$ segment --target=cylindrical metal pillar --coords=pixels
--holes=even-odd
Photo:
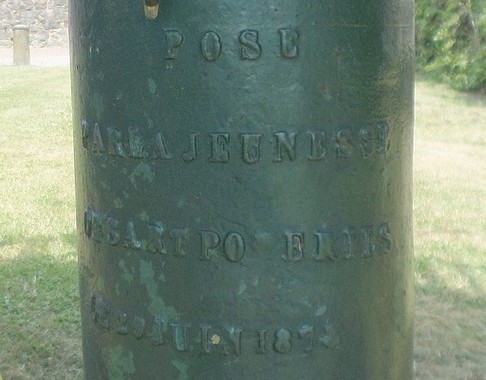
[[[15,25],[13,28],[13,65],[30,65],[30,41],[29,34],[30,30],[27,25]]]
[[[70,11],[79,258],[85,373],[88,379],[412,379],[413,296],[412,265],[412,197],[411,193],[413,101],[413,0],[301,0],[141,1],[107,1],[71,0]]]

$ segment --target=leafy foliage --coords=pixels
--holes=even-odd
[[[416,38],[417,66],[420,71],[431,73],[435,78],[447,81],[452,87],[462,90],[486,90],[486,0],[416,0]]]

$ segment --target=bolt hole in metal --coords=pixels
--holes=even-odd
[[[157,18],[159,10],[159,0],[144,0],[144,9],[146,18],[150,20],[153,20]]]

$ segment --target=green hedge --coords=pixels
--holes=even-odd
[[[417,67],[419,71],[429,73],[438,79],[447,81],[452,87],[462,90],[486,90],[486,0],[416,0],[416,39]]]

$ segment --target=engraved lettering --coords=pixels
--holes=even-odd
[[[296,29],[288,28],[283,28],[278,30],[280,37],[280,49],[281,57],[286,58],[297,58],[299,55],[299,45],[298,47],[299,39],[299,34]]]
[[[108,138],[109,146],[108,150],[110,155],[121,157],[125,157],[126,155],[125,149],[122,140],[122,135],[120,131],[114,128],[108,128]]]
[[[165,30],[166,46],[166,51],[165,60],[176,60],[178,48],[182,45],[184,41],[184,37],[180,31],[174,30]]]
[[[117,334],[122,335],[128,335],[129,330],[128,325],[128,318],[126,313],[122,310],[118,309],[116,312],[116,318],[115,316],[116,322],[116,327],[115,327]]]
[[[230,232],[226,237],[223,244],[224,253],[227,259],[231,262],[235,263],[241,261],[241,260],[245,254],[245,243],[243,237],[239,233],[235,232]]]
[[[142,243],[137,238],[135,231],[135,227],[133,221],[128,221],[126,226],[126,230],[124,239],[122,243],[124,247],[139,250],[142,248]]]
[[[374,234],[374,230],[373,226],[365,226],[367,227],[363,227],[360,231],[360,255],[365,258],[368,257],[372,257],[375,253]]]
[[[325,334],[326,335],[321,335],[319,338],[320,342],[326,347],[328,348],[332,348],[336,347],[339,343],[339,337],[336,329],[334,325],[333,325],[329,323],[324,326]]]
[[[118,220],[112,217],[107,217],[106,222],[106,241],[111,245],[115,245],[119,244],[120,240],[120,234],[117,229],[118,227]]]
[[[208,325],[202,325],[204,326],[200,326],[201,338],[201,342],[202,346],[201,348],[203,353],[207,354],[211,353],[211,348],[212,344],[210,334],[211,327]]]
[[[385,121],[381,121],[377,123],[378,135],[378,142],[376,151],[380,154],[383,154],[389,151],[390,145],[390,137],[389,126],[387,122]]]
[[[379,252],[384,254],[388,254],[392,252],[393,242],[390,227],[388,223],[384,223],[379,226]]]
[[[359,133],[360,139],[361,153],[364,158],[368,158],[375,154],[376,149],[375,142],[374,129],[370,126],[369,126],[362,128]]]
[[[308,156],[309,160],[318,161],[324,159],[326,155],[326,149],[325,145],[326,141],[326,132],[322,131],[318,132],[308,132],[311,136],[311,144],[310,155]]]
[[[183,352],[187,351],[188,347],[187,342],[187,332],[190,324],[186,324],[178,322],[174,322],[170,324],[173,334],[173,339],[174,347],[177,351],[182,352]]]
[[[194,161],[197,157],[197,138],[199,134],[197,133],[192,133],[194,134],[190,134],[189,138],[190,142],[190,150],[186,152],[183,153],[183,160],[186,162]]]
[[[241,49],[241,60],[247,60],[252,61],[257,59],[261,56],[262,52],[262,48],[259,42],[259,35],[257,30],[243,30],[240,34],[239,40],[242,46]]]
[[[348,227],[343,229],[340,235],[339,241],[342,254],[342,255],[346,260],[350,260],[354,257],[353,250],[353,246],[352,233],[351,228]]]
[[[304,255],[304,232],[286,232],[285,235],[286,236],[287,248],[286,255],[283,256],[284,260],[294,262],[302,260]]]
[[[332,233],[328,231],[316,231],[315,235],[317,239],[317,252],[314,258],[317,261],[329,260],[333,261],[338,258],[334,255],[333,248],[333,243],[332,245],[333,238]]]
[[[142,139],[139,133],[139,129],[134,127],[129,127],[129,156],[133,158],[144,158],[144,144]]]
[[[161,133],[160,132],[156,134],[154,144],[153,158],[158,159],[156,158],[168,160],[173,158],[172,154],[169,153],[164,139]]]
[[[274,162],[292,162],[304,158],[310,161],[316,161],[327,162],[328,152],[335,150],[335,158],[359,158],[354,153],[359,149],[360,153],[359,157],[368,160],[379,155],[384,155],[389,149],[390,143],[389,128],[386,120],[368,124],[360,129],[356,127],[338,130],[332,139],[328,138],[333,132],[329,130],[309,130],[305,132],[306,138],[301,142],[297,141],[298,133],[290,131],[278,131],[269,136],[256,132],[231,133],[222,131],[208,134],[209,139],[205,140],[206,148],[210,151],[209,158],[209,163],[229,163],[231,152],[238,150],[236,157],[246,164],[255,164],[268,157]],[[83,120],[83,146],[92,153],[109,155],[117,158],[150,160],[154,165],[158,161],[167,162],[171,161],[177,156],[185,162],[192,162],[198,158],[199,142],[199,133],[190,134],[170,145],[161,131],[152,131],[148,128],[129,127],[124,130],[119,130],[113,127],[103,128],[96,122],[92,128]],[[269,148],[261,142],[266,138],[270,140],[273,151],[269,156],[262,150]],[[241,140],[239,146],[231,147],[229,142],[237,137]],[[183,143],[186,138],[188,143],[185,148]]]
[[[352,156],[354,148],[352,144],[352,134],[349,129],[339,130],[336,137],[336,152],[337,158],[348,158]]]
[[[83,120],[82,123],[82,135],[83,147],[87,149],[88,147],[88,140],[90,133],[89,123],[85,120]]]
[[[170,328],[171,347],[181,353],[195,350],[199,350],[203,354],[235,355],[240,356],[245,348],[243,344],[250,344],[249,340],[242,340],[244,330],[240,327],[236,327],[223,323],[218,326],[207,323],[198,322],[199,334],[193,332],[190,322],[173,321],[169,323],[163,315],[147,316],[151,326],[146,325],[147,315],[140,310],[136,310],[134,315],[129,315],[121,308],[113,307],[111,302],[104,297],[92,293],[90,300],[90,314],[95,326],[117,335],[126,337],[130,334],[138,340],[145,340],[156,347],[165,346],[167,342],[166,337],[166,328]],[[299,350],[303,353],[309,353],[319,347],[333,348],[339,344],[339,337],[335,325],[328,321],[325,325],[319,328],[306,324],[276,329],[271,344],[276,353],[283,354],[287,353],[294,349]],[[267,354],[267,328],[256,329],[256,354]],[[294,333],[298,342],[293,343]],[[169,347],[161,347],[162,350]]]
[[[143,337],[145,330],[145,319],[141,317],[137,316],[133,318],[133,336],[134,334],[135,338],[140,339]]]
[[[223,353],[226,355],[235,354],[233,355],[239,356],[241,353],[241,337],[243,330],[239,328],[230,327],[225,330],[229,333],[229,338],[223,345]]]
[[[274,348],[276,352],[281,353],[287,353],[292,349],[291,334],[289,330],[282,328],[278,330],[277,330],[275,334]]]
[[[167,250],[162,237],[164,230],[163,226],[157,223],[148,224],[148,236],[147,251],[151,253],[167,254]]]
[[[229,133],[210,133],[211,141],[211,153],[210,162],[225,163],[229,162],[229,151],[227,150],[227,146],[230,141],[230,137]]]
[[[213,31],[207,31],[203,36],[201,42],[201,53],[205,60],[209,62],[215,62],[220,56],[222,52],[222,45],[221,40],[218,34]]]
[[[95,294],[91,294],[90,301],[90,316],[93,321],[96,322],[96,302],[97,302]]]
[[[238,231],[217,232],[211,229],[166,228],[164,223],[147,219],[135,223],[133,219],[119,220],[113,216],[99,213],[87,207],[84,212],[84,233],[86,237],[99,244],[122,247],[152,254],[170,255],[176,257],[184,258],[191,254],[201,260],[211,260],[219,258],[223,258],[232,263],[239,263],[248,253],[247,238]],[[375,257],[379,254],[387,254],[392,252],[393,246],[393,237],[389,222],[383,222],[375,225],[370,224],[362,226],[329,227],[325,222],[322,227],[312,231],[288,230],[273,236],[269,232],[255,231],[251,233],[257,245],[254,249],[258,250],[273,244],[278,244],[278,238],[285,237],[285,247],[281,257],[288,262],[304,261],[327,262]],[[311,239],[308,246],[305,240],[305,233],[312,233],[315,238]],[[200,253],[195,252],[191,247],[200,244]],[[313,253],[307,257],[304,247]]]
[[[163,332],[164,334],[165,320],[160,316],[155,316],[153,321],[153,325],[151,335],[151,340],[152,342],[155,346],[159,346],[164,344],[164,337]]]
[[[242,142],[242,148],[243,160],[245,163],[252,164],[256,163],[260,161],[260,145],[262,134],[245,133],[241,134]]]
[[[274,134],[275,138],[275,153],[273,161],[278,162],[282,162],[285,151],[287,158],[291,161],[295,160],[296,156],[296,132],[278,132]]]
[[[109,301],[102,297],[97,301],[96,308],[95,319],[98,325],[103,328],[107,330],[111,329],[110,328],[110,322],[111,306],[109,302]]]
[[[209,260],[213,256],[217,254],[216,249],[219,245],[221,240],[219,235],[216,232],[207,230],[200,231],[201,241],[201,253],[200,260]]]
[[[103,153],[105,152],[105,148],[98,123],[95,123],[93,129],[92,133],[91,150],[94,153]]]
[[[311,352],[313,349],[314,332],[314,328],[311,326],[304,326],[299,329],[299,336],[306,344],[304,347],[304,351],[307,352]]]
[[[174,242],[174,255],[177,256],[185,256],[186,252],[185,247],[188,240],[189,231],[186,229],[173,229],[170,231],[170,235]]]
[[[97,242],[102,242],[103,238],[102,222],[102,218],[100,214],[85,208],[84,217],[84,225],[85,235],[91,238]]]
[[[258,330],[258,346],[257,353],[261,354],[265,354],[267,352],[266,343],[266,335],[268,331],[265,329],[261,329],[263,330]]]

